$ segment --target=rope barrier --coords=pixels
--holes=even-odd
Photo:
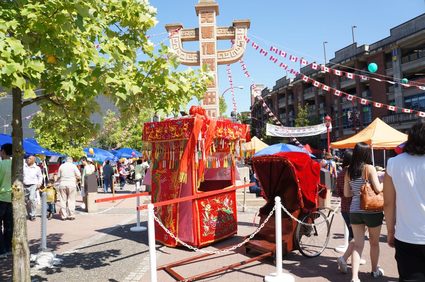
[[[167,200],[159,202],[153,203],[154,207],[159,207],[172,204],[193,200],[205,198],[210,196],[219,195],[225,193],[231,192],[236,190],[252,186],[255,184],[253,183],[249,183],[244,185],[236,186],[232,185],[219,190],[216,190],[208,192],[203,192],[203,193],[190,196],[183,197],[175,199]],[[140,206],[136,208],[139,210],[143,210],[148,208],[148,205],[140,205]]]
[[[132,198],[143,196],[148,196],[151,194],[148,192],[144,192],[142,193],[138,193],[127,195],[117,196],[104,198],[95,200],[95,203],[107,202],[117,200]]]

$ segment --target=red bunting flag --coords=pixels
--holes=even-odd
[[[279,55],[283,57],[284,58],[286,58],[287,54],[287,52],[280,50],[279,53]]]
[[[347,72],[346,75],[347,78],[352,79],[354,78],[354,74],[350,73]]]
[[[361,80],[369,80],[369,78],[367,76],[363,75],[360,76]]]
[[[309,77],[304,75],[303,74],[302,79],[303,81],[308,82],[309,81]]]
[[[335,90],[334,93],[334,95],[339,97],[340,95],[341,97],[342,92],[339,90]]]
[[[299,73],[299,72],[293,69],[291,69],[290,72],[291,74],[298,75]]]
[[[403,108],[402,111],[404,113],[410,113],[413,111],[410,109]]]
[[[286,70],[288,67],[286,64],[282,63],[280,63],[279,67],[280,67]]]
[[[314,81],[313,85],[314,87],[318,87],[322,84],[320,82],[316,81]]]
[[[263,56],[267,56],[268,52],[261,48],[260,50],[260,54],[265,55]]]
[[[269,60],[275,63],[279,60],[273,56],[270,56]]]
[[[256,50],[258,50],[259,46],[260,45],[258,45],[254,42],[252,42],[252,47]]]
[[[319,67],[318,64],[314,63],[313,62],[311,68],[315,70],[318,70]]]
[[[425,112],[418,112],[418,116],[423,117],[425,117]]]
[[[272,52],[278,53],[278,48],[277,48],[273,46],[271,46],[270,49],[271,53]]]
[[[249,44],[250,40],[249,38],[245,36],[246,37],[244,37],[247,44],[248,42]]]
[[[368,100],[366,99],[361,99],[360,103],[363,105],[367,105],[368,104]]]
[[[297,62],[298,61],[298,57],[291,55],[290,54],[289,60],[293,62]]]
[[[323,85],[322,89],[325,91],[329,91],[330,87],[327,85]]]
[[[348,101],[352,101],[354,97],[353,95],[347,95],[347,99]]]
[[[398,109],[394,106],[389,105],[388,104],[387,109],[391,111],[395,111]]]
[[[325,72],[329,73],[330,71],[328,67],[322,65],[321,68],[322,71]]]
[[[425,90],[425,86],[419,86],[417,87],[421,90]]]
[[[383,107],[382,106],[382,103],[374,102],[374,107],[379,108]]]
[[[301,64],[304,65],[308,65],[308,61],[302,58],[301,60]]]
[[[334,74],[338,76],[342,76],[342,71],[338,70],[334,70]]]

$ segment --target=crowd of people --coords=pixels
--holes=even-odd
[[[60,202],[58,212],[60,220],[75,220],[76,200],[79,191],[84,200],[85,195],[90,189],[89,185],[93,185],[96,192],[98,187],[103,187],[104,194],[114,189],[114,183],[119,183],[122,191],[128,177],[132,176],[132,184],[135,184],[135,191],[139,191],[149,165],[146,159],[142,158],[129,161],[122,161],[113,166],[109,160],[98,166],[91,158],[83,157],[79,163],[75,163],[72,157],[67,157],[54,174],[49,178],[46,172],[36,164],[36,157],[31,155],[25,158],[23,166],[23,187],[25,195],[25,201],[28,220],[33,221],[36,219],[36,211],[41,193],[46,192],[47,212],[47,218],[51,219],[56,212],[56,202]],[[0,258],[6,257],[11,254],[13,227],[12,196],[12,143],[2,144],[0,152]]]

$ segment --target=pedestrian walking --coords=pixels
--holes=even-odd
[[[113,179],[114,172],[113,168],[110,163],[110,160],[106,160],[105,163],[105,165],[103,167],[103,179],[104,189],[104,193],[107,193],[108,191],[108,187],[111,187],[111,191],[112,191]]]
[[[41,186],[43,182],[43,176],[40,168],[35,162],[35,156],[29,155],[24,163],[23,172],[23,182],[25,190],[25,197],[28,217],[31,221],[35,221],[35,215],[37,203],[37,194],[36,196],[37,191]]]
[[[52,218],[53,214],[57,213],[56,212],[56,205],[55,205],[57,198],[57,193],[56,189],[54,185],[54,181],[53,179],[49,179],[49,181],[46,187],[40,190],[41,192],[45,192],[46,193],[47,209],[48,215],[47,213],[47,218],[50,219]]]
[[[75,164],[74,165],[72,157],[67,157],[66,162],[60,166],[58,171],[59,191],[60,211],[60,215],[62,220],[67,220],[65,219],[74,220],[75,218],[75,213],[76,193],[77,181],[81,179],[81,174],[79,170]]]
[[[375,192],[378,193],[382,191],[382,185],[379,181],[375,167],[371,165],[371,149],[368,144],[361,142],[357,143],[353,151],[353,156],[344,179],[344,197],[353,197],[350,206],[350,220],[354,237],[354,248],[352,254],[352,281],[356,282],[360,281],[358,276],[360,261],[364,246],[366,226],[368,228],[370,249],[370,256],[372,268],[371,276],[375,278],[382,277],[384,273],[383,269],[378,266],[379,256],[379,239],[383,218],[383,212],[379,212],[362,210],[360,206],[361,191],[361,187],[366,183],[366,179],[368,179]]]
[[[384,207],[387,229],[387,239],[388,245],[395,248],[395,257],[397,264],[399,275],[399,281],[425,281],[425,122],[422,120],[414,125],[409,132],[407,141],[401,154],[388,160],[387,169],[384,178]]]
[[[12,163],[11,159],[12,153],[12,144],[6,143],[1,146],[0,151],[0,155],[1,159],[0,164],[0,257],[4,258],[11,253],[12,249],[13,221],[12,198],[12,176],[11,178]]]
[[[140,189],[141,185],[146,174],[147,169],[151,168],[150,167],[148,163],[145,159],[138,159],[135,167],[135,171],[136,189],[138,191]]]

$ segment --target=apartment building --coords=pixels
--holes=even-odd
[[[373,80],[350,79],[345,76],[339,76],[319,70],[314,70],[310,64],[300,69],[300,74],[293,78],[281,77],[271,89],[265,87],[261,94],[266,104],[285,126],[294,126],[294,122],[297,115],[298,105],[308,106],[311,123],[320,123],[325,115],[331,116],[333,129],[331,140],[335,141],[349,136],[362,129],[377,117],[399,130],[406,131],[419,117],[415,114],[409,114],[390,111],[386,108],[377,108],[370,104],[363,105],[356,101],[347,101],[346,96],[337,97],[302,80],[302,74],[346,93],[367,99],[376,102],[425,112],[425,91],[412,87],[406,88],[397,83],[393,85]],[[391,29],[389,36],[372,44],[358,46],[354,43],[336,51],[334,57],[325,65],[332,69],[380,78],[384,78],[388,80],[399,81],[404,78],[412,85],[425,85],[425,13]],[[251,107],[253,132],[260,133],[268,119],[261,102],[257,100]],[[367,67],[372,62],[378,64],[378,71],[374,74],[367,73]],[[321,139],[325,145],[326,136],[322,135]]]

